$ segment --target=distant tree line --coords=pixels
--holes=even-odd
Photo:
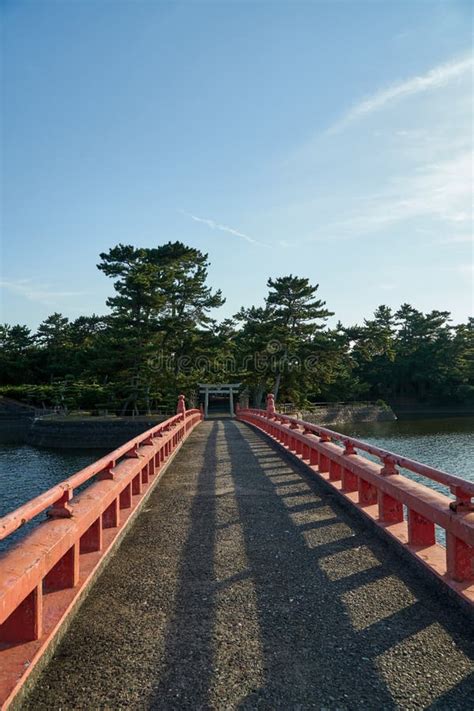
[[[248,389],[253,404],[259,407],[266,392],[274,392],[279,400],[302,405],[317,401],[385,400],[389,402],[407,400],[431,404],[474,403],[474,318],[463,324],[452,325],[449,312],[435,311],[425,314],[404,303],[396,312],[383,304],[361,325],[327,327],[327,320],[333,314],[317,296],[318,285],[311,285],[308,279],[291,275],[267,280],[268,293],[263,305],[242,309],[232,318],[219,322],[210,315],[225,302],[220,290],[214,291],[207,285],[208,255],[177,241],[153,248],[138,248],[121,244],[100,255],[98,269],[113,280],[114,294],[107,301],[110,312],[102,317],[94,314],[71,320],[59,313],[53,313],[33,332],[23,324],[0,326],[0,393],[37,405],[128,413],[172,406],[180,390],[193,399],[199,382],[242,382]]]

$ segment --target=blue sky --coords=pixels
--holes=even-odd
[[[88,0],[40,1],[0,0],[3,34],[2,264],[1,269],[2,321],[35,326],[51,312],[60,311],[71,318],[92,312],[105,313],[105,301],[113,286],[96,268],[99,253],[120,242],[148,246],[179,239],[210,254],[210,282],[223,290],[228,302],[217,314],[223,318],[264,298],[267,278],[294,273],[320,284],[320,295],[345,324],[359,322],[379,305],[407,302],[422,310],[449,309],[457,322],[472,314],[472,18],[469,1],[321,2],[167,2]]]

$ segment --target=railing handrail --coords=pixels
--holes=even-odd
[[[298,459],[348,503],[385,532],[391,540],[395,541],[427,570],[453,590],[461,601],[469,604],[470,613],[474,610],[474,520],[474,483],[324,427],[276,412],[272,395],[267,397],[267,410],[240,410],[237,417],[267,434]],[[429,486],[427,481],[414,481],[404,469],[447,486],[455,496],[455,500]],[[445,531],[445,548],[437,542],[436,526]],[[380,461],[371,461],[364,453],[374,454]]]
[[[67,491],[71,497],[74,490],[98,474],[109,468],[113,468],[117,462],[129,452],[138,447],[148,439],[182,421],[182,413],[179,413],[156,425],[130,440],[117,448],[34,498],[0,518],[0,541],[16,531],[23,525],[61,500]],[[184,411],[185,419],[200,412],[197,408]]]
[[[175,415],[155,425],[4,517],[0,521],[0,537],[4,538],[28,521],[47,509],[45,520],[41,520],[15,545],[10,546],[0,554],[0,650],[2,672],[0,676],[0,708],[6,709],[21,690],[28,676],[44,654],[107,558],[136,517],[178,451],[203,418],[201,411],[196,409],[186,410],[185,396],[180,394]],[[85,491],[73,489],[87,482]]]
[[[247,411],[268,418],[274,417],[291,424],[295,424],[313,433],[329,437],[330,441],[339,441],[345,445],[350,444],[353,448],[361,450],[378,457],[383,461],[389,459],[392,464],[397,465],[410,471],[449,487],[452,493],[456,493],[456,489],[460,489],[474,497],[474,483],[456,475],[451,474],[409,458],[370,444],[364,441],[312,423],[282,414],[277,412],[270,416],[266,410],[248,409]]]
[[[378,401],[376,400],[371,400],[367,401],[363,400],[359,400],[355,401],[321,401],[309,403],[305,405],[297,405],[294,403],[289,402],[285,403],[279,403],[279,407],[291,407],[299,411],[309,411],[315,407],[336,406],[366,405],[376,405]]]

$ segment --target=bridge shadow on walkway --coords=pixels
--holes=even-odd
[[[187,441],[120,548],[96,584],[24,707],[38,709],[145,709],[471,709],[474,692],[474,639],[469,624],[448,601],[442,600],[390,550],[297,466],[259,434],[239,422],[224,419],[204,422]]]

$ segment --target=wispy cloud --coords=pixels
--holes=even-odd
[[[351,108],[348,113],[325,132],[329,134],[337,133],[343,130],[354,121],[401,99],[445,86],[454,80],[472,71],[474,66],[474,57],[470,54],[446,63],[438,65],[423,75],[413,77],[395,84],[374,94]]]
[[[30,279],[10,280],[0,279],[0,288],[4,289],[12,293],[17,294],[31,301],[48,305],[54,305],[59,299],[73,297],[84,295],[85,292],[73,291],[58,291],[53,289],[47,284],[38,284]]]
[[[452,234],[439,238],[437,241],[438,244],[449,244],[447,245],[468,243],[474,244],[474,238],[471,230],[464,233]]]
[[[229,226],[217,222],[211,219],[199,217],[190,213],[184,211],[180,211],[184,214],[196,222],[205,224],[212,229],[228,233],[232,235],[240,238],[252,244],[263,246],[268,246],[263,243],[244,233]]]
[[[457,272],[457,273],[467,277],[471,280],[474,276],[474,264],[470,263],[471,264],[461,264],[454,268]]]
[[[358,209],[354,209],[341,220],[323,226],[323,230],[319,229],[318,233],[328,235],[333,239],[355,237],[381,232],[385,228],[409,220],[423,218],[436,221],[437,229],[444,224],[443,230],[450,229],[450,242],[459,241],[467,241],[467,235],[471,232],[472,214],[470,208],[472,192],[472,171],[473,159],[471,151],[464,151],[448,160],[431,162],[420,167],[412,175],[401,175],[393,178],[385,189],[359,200]],[[318,236],[309,241],[319,241]]]

